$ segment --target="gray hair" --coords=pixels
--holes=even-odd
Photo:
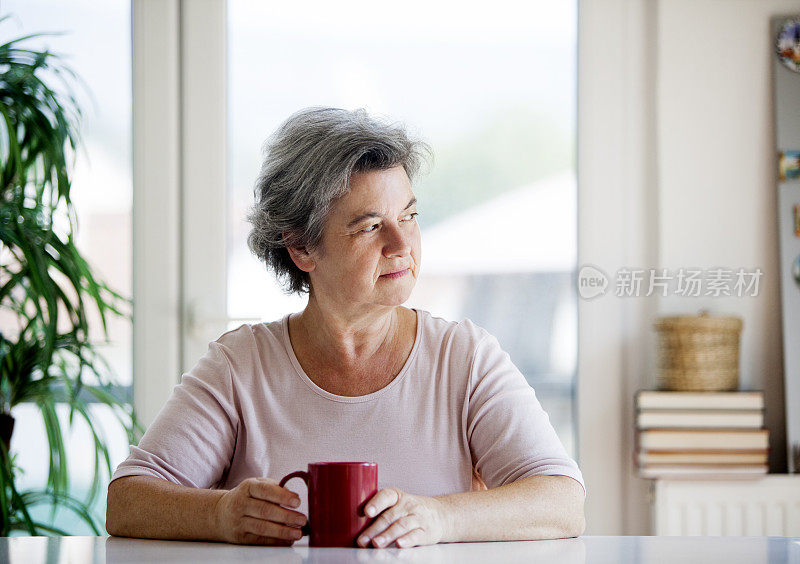
[[[250,250],[271,269],[283,283],[287,292],[303,293],[310,290],[309,274],[297,268],[290,257],[287,247],[317,248],[321,241],[326,220],[333,202],[349,191],[350,178],[353,173],[387,169],[399,165],[403,166],[409,179],[413,179],[432,155],[430,147],[422,141],[409,138],[403,125],[385,123],[372,118],[362,108],[354,111],[325,107],[314,107],[304,109],[290,116],[264,144],[264,163],[254,186],[255,202],[247,216],[252,228],[247,240]]]

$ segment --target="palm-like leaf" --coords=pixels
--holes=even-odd
[[[2,527],[0,527],[0,535],[7,536],[14,531],[23,531],[32,535],[47,534],[63,536],[68,534],[66,531],[48,524],[35,521],[30,514],[30,508],[39,505],[48,505],[52,507],[64,507],[74,513],[91,528],[94,533],[99,535],[100,531],[91,513],[87,504],[68,495],[57,494],[47,491],[27,491],[19,492],[15,486],[17,469],[14,460],[5,449],[4,445],[0,444],[0,478],[2,478],[0,490],[0,518],[2,518]]]
[[[49,465],[46,491],[17,492],[11,455],[2,447],[0,498],[3,535],[12,530],[61,534],[57,528],[32,520],[27,506],[44,503],[69,508],[98,531],[88,508],[100,492],[102,472],[112,473],[110,457],[102,429],[95,422],[89,409],[89,400],[110,406],[132,443],[142,433],[128,399],[115,393],[113,372],[89,340],[88,308],[96,309],[108,341],[108,314],[129,317],[130,301],[98,279],[73,242],[77,219],[70,197],[70,172],[80,139],[78,125],[82,114],[71,87],[80,81],[53,53],[25,48],[21,43],[37,35],[28,35],[0,45],[0,245],[0,308],[14,313],[18,326],[0,333],[0,413],[7,413],[20,402],[33,402],[40,410],[49,445]],[[87,424],[94,443],[94,473],[88,497],[85,503],[70,497],[66,451],[58,405],[69,405],[68,425],[72,426],[75,416]],[[90,385],[84,382],[84,374],[91,374],[100,384]],[[66,229],[55,229],[56,223],[69,225]]]

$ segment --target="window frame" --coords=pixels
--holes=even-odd
[[[222,0],[183,1],[179,0],[132,0],[133,106],[133,238],[134,244],[133,293],[134,301],[133,358],[134,404],[144,425],[150,424],[183,374],[206,352],[208,344],[226,330],[226,224],[225,220],[226,184],[226,68],[226,2]]]

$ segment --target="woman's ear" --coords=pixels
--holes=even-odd
[[[292,247],[288,246],[286,247],[290,257],[294,263],[301,271],[310,272],[314,270],[315,266],[315,262],[306,247]]]
[[[287,244],[286,247],[291,259],[300,270],[306,272],[311,272],[315,267],[315,263],[311,255],[306,247],[298,246],[294,246]],[[290,232],[283,232],[282,237],[284,242],[291,241]]]

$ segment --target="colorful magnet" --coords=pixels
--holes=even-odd
[[[779,151],[779,180],[784,181],[792,179],[800,178],[800,151]]]
[[[783,24],[776,40],[776,52],[782,64],[787,68],[795,72],[800,72],[800,19],[790,19]]]

